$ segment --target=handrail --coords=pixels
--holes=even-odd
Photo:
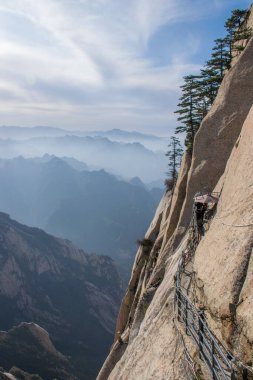
[[[203,312],[197,309],[195,305],[190,300],[182,291],[178,282],[176,288],[177,312],[177,318],[179,322],[184,324],[186,334],[191,336],[195,345],[198,349],[200,358],[205,362],[214,380],[235,380],[235,372],[232,364],[228,357],[231,355],[222,347],[221,347],[208,326]]]
[[[188,295],[188,290],[181,286],[181,279],[183,274],[186,275],[186,265],[192,260],[201,237],[199,231],[196,213],[196,207],[193,203],[193,213],[190,225],[192,229],[193,235],[188,241],[187,245],[187,249],[182,255],[179,261],[178,267],[175,279],[175,285],[176,289],[175,294],[174,311],[175,315],[177,310],[177,320],[184,325],[185,333],[191,336],[192,339],[199,352],[199,356],[205,363],[211,375],[213,380],[235,380],[236,376],[235,367],[243,372],[243,379],[248,379],[248,374],[253,374],[253,368],[243,363],[229,352],[219,340],[217,339],[209,328],[203,311],[198,309],[187,295]],[[189,357],[190,355],[184,343],[184,351]],[[183,293],[183,289],[187,290],[187,294]],[[217,193],[219,199],[220,193]],[[182,340],[184,341],[182,334],[181,336]],[[195,371],[193,370],[194,374],[196,375]]]

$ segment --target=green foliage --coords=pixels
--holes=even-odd
[[[192,151],[194,139],[194,137],[200,125],[202,118],[203,108],[203,104],[201,104],[200,87],[200,76],[189,75],[184,77],[184,85],[181,86],[182,90],[182,95],[179,100],[178,109],[175,113],[179,115],[177,119],[180,123],[180,125],[176,127],[175,132],[176,134],[181,133],[186,133],[185,144],[188,151]]]
[[[227,33],[227,37],[226,37],[229,47],[230,59],[232,59],[233,53],[233,51],[240,51],[244,49],[244,47],[238,43],[239,41],[246,40],[252,35],[252,31],[251,28],[246,27],[245,20],[247,19],[248,11],[246,10],[235,9],[232,13],[229,19],[226,21],[225,26]]]
[[[225,24],[225,29],[226,27],[227,32],[232,34],[236,30],[242,26],[247,16],[248,12],[247,8],[243,10],[239,9],[234,9],[236,10],[233,10],[231,15],[228,19]]]
[[[228,43],[227,38],[223,38],[225,39],[217,39],[213,42],[215,42],[215,46],[213,47],[212,52],[211,59],[206,63],[206,67],[211,70],[213,70],[214,78],[215,76],[218,83],[219,84],[220,84],[223,78],[225,70],[229,69],[230,67],[231,60],[230,53],[228,49]]]
[[[203,119],[206,115],[215,100],[217,93],[226,71],[230,69],[234,51],[241,52],[244,48],[240,41],[249,39],[252,35],[252,30],[246,26],[246,20],[248,16],[248,10],[235,9],[232,13],[230,18],[226,21],[225,26],[227,34],[224,38],[216,39],[210,59],[205,64],[199,75],[188,75],[184,77],[184,84],[181,86],[182,94],[179,100],[178,108],[175,112],[178,116],[177,120],[179,124],[175,129],[175,134],[182,133],[186,134],[185,145],[188,152],[192,153],[195,135]],[[171,167],[171,157],[168,151],[169,161],[169,167]],[[171,186],[170,178],[166,183],[167,187]],[[172,173],[173,171],[173,163],[172,165]]]
[[[183,150],[180,142],[178,138],[177,138],[173,136],[172,135],[170,144],[168,146],[169,150],[166,154],[166,155],[169,159],[169,164],[168,162],[169,169],[169,173],[168,171],[169,178],[165,183],[167,190],[172,190],[174,187],[177,179],[178,173],[178,169],[180,165],[183,152]]]
[[[201,88],[200,95],[203,99],[203,101],[205,104],[205,114],[207,113],[213,102],[216,97],[219,88],[220,82],[220,78],[215,69],[209,65],[208,67],[207,65],[201,70],[201,74],[200,87]]]

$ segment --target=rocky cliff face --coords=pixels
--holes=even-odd
[[[203,350],[204,339],[215,343],[224,355],[228,363],[224,371],[226,377],[221,376],[224,367],[219,368],[218,364],[209,363],[222,379],[230,379],[233,373],[236,379],[252,379],[253,335],[252,303],[253,265],[252,257],[253,241],[253,108],[253,39],[251,39],[242,54],[236,58],[232,68],[226,74],[213,107],[204,120],[196,136],[192,158],[185,156],[182,163],[180,173],[174,194],[167,193],[162,200],[146,236],[149,245],[141,245],[138,251],[127,291],[121,305],[116,331],[115,343],[97,379],[122,380],[207,379],[214,378],[208,370],[204,359],[209,356],[207,348]],[[198,192],[206,193],[216,191],[219,199],[216,211],[206,225],[204,236],[200,236],[199,231],[196,239],[193,208],[193,197]],[[196,312],[198,335],[195,345],[186,321],[193,327],[195,323],[194,314]],[[179,306],[182,301],[179,290],[185,294],[188,304],[182,312],[185,316],[180,316]],[[217,354],[218,360],[223,360],[221,354]],[[190,321],[185,311],[192,316]]]
[[[17,366],[30,373],[39,373],[34,369],[39,368],[41,377],[45,380],[54,378],[65,379],[94,379],[104,357],[108,351],[113,338],[114,326],[121,294],[121,283],[113,261],[109,258],[104,256],[89,255],[74,246],[68,241],[55,238],[36,228],[27,227],[12,220],[5,213],[0,213],[0,302],[1,306],[0,321],[1,328],[10,332],[0,332],[0,365],[7,370],[12,366]],[[21,322],[33,323],[20,326]]]

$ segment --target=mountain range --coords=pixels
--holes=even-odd
[[[13,158],[20,155],[27,157],[41,157],[46,154],[71,157],[87,164],[90,169],[104,169],[116,175],[122,176],[127,179],[137,176],[147,184],[151,182],[163,183],[166,171],[167,161],[165,154],[168,142],[166,138],[142,133],[134,131],[131,132],[118,129],[114,129],[106,131],[87,131],[65,130],[60,128],[46,127],[14,127],[10,126],[6,127],[1,126],[0,129],[0,158]]]
[[[136,245],[136,240],[141,239],[161,196],[161,190],[157,189],[149,191],[139,178],[135,178],[128,182],[119,179],[103,170],[95,171],[75,170],[70,164],[78,165],[75,160],[61,159],[54,157],[47,156],[42,159],[25,159],[21,156],[11,160],[0,160],[0,210],[10,214],[15,219],[30,226],[40,227],[57,236],[71,240],[80,247],[90,252],[109,255],[128,268],[131,266]]]
[[[1,125],[0,130],[0,138],[5,139],[15,139],[13,140],[27,139],[39,137],[56,137],[70,135],[82,137],[104,137],[109,139],[112,141],[116,141],[120,142],[127,143],[139,142],[147,148],[154,151],[157,150],[161,150],[163,151],[167,149],[168,142],[168,138],[152,135],[154,134],[146,134],[135,131],[127,131],[119,129],[114,129],[103,131],[89,131],[71,130],[67,130],[59,128],[42,126],[32,127],[22,127],[10,126],[6,127]]]
[[[56,238],[39,229],[25,226],[9,218],[8,214],[0,213],[0,302],[1,306],[0,321],[1,330],[6,330],[0,332],[0,366],[8,371],[13,367],[18,367],[22,371],[39,375],[44,380],[60,379],[65,380],[94,380],[96,373],[112,342],[116,316],[122,291],[121,282],[112,259],[105,256],[89,255],[74,246],[68,241]],[[27,377],[16,377],[19,379]]]

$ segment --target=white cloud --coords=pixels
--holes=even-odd
[[[175,106],[177,91],[184,74],[197,69],[199,65],[188,63],[189,57],[199,49],[199,37],[192,35],[184,40],[182,45],[170,52],[166,60],[157,64],[148,50],[150,39],[161,30],[162,26],[177,23],[199,15],[212,7],[207,0],[91,0],[6,0],[0,4],[0,21],[4,28],[0,34],[0,96],[0,105],[5,111],[0,114],[3,123],[10,122],[11,117],[21,123],[36,124],[45,122],[60,125],[68,123],[74,127],[82,125],[86,122],[98,127],[103,127],[103,119],[107,128],[120,122],[123,116],[128,123],[141,127],[157,122],[162,127],[172,116],[168,116]],[[168,44],[176,37],[168,35]],[[148,113],[149,119],[144,115]]]

